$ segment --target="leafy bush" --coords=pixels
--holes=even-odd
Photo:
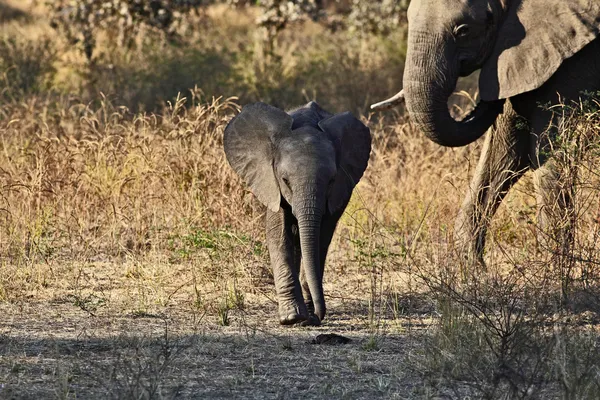
[[[137,32],[144,26],[149,27],[172,37],[176,35],[176,28],[184,13],[196,8],[202,4],[202,0],[153,0],[149,1],[137,0],[48,0],[47,5],[51,11],[51,26],[56,29],[72,43],[79,45],[88,59],[92,59],[96,43],[96,37],[99,31],[114,32],[116,43],[120,46],[132,47]]]
[[[351,10],[348,17],[350,29],[364,33],[387,34],[401,27],[402,22],[409,4],[410,0],[389,0],[369,1],[353,0]]]

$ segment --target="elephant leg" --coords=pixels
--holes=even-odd
[[[576,220],[576,215],[574,205],[576,176],[577,172],[569,158],[568,149],[570,143],[566,143],[567,148],[561,147],[561,143],[556,138],[569,138],[569,132],[561,132],[562,126],[561,117],[554,115],[548,119],[544,119],[542,115],[538,120],[537,132],[545,132],[535,138],[535,164],[534,182],[536,189],[538,212],[537,235],[538,247],[550,252],[552,256],[550,266],[555,276],[562,284],[561,300],[564,306],[568,304],[570,283],[572,279],[572,253],[574,245],[574,228]]]
[[[294,230],[295,219],[290,210],[282,207],[278,212],[267,211],[266,221],[267,243],[273,271],[276,291],[278,298],[280,323],[285,325],[298,323],[307,319],[308,315],[302,296],[299,280],[299,255],[297,250],[299,246],[297,234]]]
[[[562,116],[553,115],[548,112],[538,112],[534,121],[536,132],[544,132],[534,138],[534,165],[536,169],[534,175],[534,182],[536,189],[538,212],[538,244],[556,254],[568,254],[569,249],[573,244],[572,229],[575,217],[573,203],[575,182],[577,169],[572,166],[565,148],[560,148],[561,144],[555,140],[559,137],[569,138],[570,132],[560,132],[563,128]]]
[[[458,240],[459,248],[465,249],[468,259],[476,260],[483,264],[483,255],[487,230],[492,218],[503,199],[510,189],[529,168],[530,143],[528,126],[512,107],[511,103],[507,101],[504,109],[504,113],[499,116],[492,129],[487,136],[477,168],[464,201],[461,207],[455,226],[455,236]]]
[[[538,243],[557,254],[566,254],[573,242],[572,227],[574,223],[574,210],[572,204],[574,194],[573,179],[573,171],[568,170],[558,154],[557,158],[552,158],[535,171],[534,180],[536,190],[538,209]]]
[[[324,271],[328,250],[339,219],[343,213],[343,210],[331,216],[327,216],[323,218],[321,225],[319,255],[319,276],[322,281],[324,276]],[[318,324],[318,318],[314,318],[314,307],[305,274],[304,273],[304,268],[301,268],[300,280],[301,280],[302,291],[307,309],[309,314],[309,319],[303,323],[306,325],[313,325]]]

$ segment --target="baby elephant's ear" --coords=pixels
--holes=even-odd
[[[338,172],[328,197],[328,208],[331,212],[335,212],[340,208],[345,206],[351,197],[352,191],[359,181],[367,167],[371,149],[371,137],[369,128],[356,118],[349,112],[345,112],[319,122],[319,125],[324,132],[328,133],[338,148]]]
[[[275,212],[279,210],[281,201],[279,187],[273,169],[273,138],[278,134],[290,132],[293,121],[289,115],[281,110],[263,103],[254,103],[243,108],[240,114],[229,123],[224,132],[224,148],[227,159],[231,166],[250,187],[255,196],[271,210]]]

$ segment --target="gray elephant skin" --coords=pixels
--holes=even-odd
[[[306,105],[288,113],[264,103],[257,103],[246,106],[227,126],[224,133],[224,147],[226,156],[231,166],[250,187],[255,196],[267,207],[266,220],[266,236],[279,304],[279,320],[281,324],[319,325],[325,316],[326,310],[323,289],[323,277],[326,255],[338,221],[349,201],[353,190],[367,167],[371,148],[370,130],[349,112],[333,115],[325,111],[315,101]]]
[[[372,106],[373,109],[386,109],[405,101],[410,118],[427,137],[440,145],[453,147],[466,145],[478,139],[491,127],[486,139],[478,166],[456,222],[456,234],[466,250],[482,261],[486,233],[489,222],[509,189],[529,169],[535,170],[534,180],[538,196],[539,224],[548,227],[551,216],[548,212],[554,205],[563,213],[570,207],[570,194],[557,185],[561,172],[552,156],[550,144],[558,132],[558,122],[550,109],[553,105],[568,104],[579,99],[583,92],[594,93],[600,90],[600,0],[412,0],[408,12],[408,43],[402,91],[390,99]],[[475,109],[461,121],[454,120],[448,110],[448,100],[455,88],[459,77],[468,75],[480,69],[479,89],[481,100]]]

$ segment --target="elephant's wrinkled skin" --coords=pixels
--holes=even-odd
[[[569,207],[569,195],[555,185],[561,174],[552,158],[548,158],[549,143],[556,134],[556,122],[547,107],[579,99],[583,91],[592,92],[600,90],[600,0],[412,0],[408,12],[409,32],[403,91],[391,99],[372,107],[382,109],[405,101],[411,118],[427,137],[443,146],[463,146],[476,140],[490,128],[477,169],[456,224],[457,236],[463,240],[468,251],[482,260],[487,225],[510,187],[530,168],[536,170],[536,182],[542,225],[550,216],[547,210],[557,205],[564,210]],[[459,76],[466,76],[481,68],[479,86],[481,101],[473,112],[460,122],[452,118],[448,110],[448,100],[455,88]]]
[[[268,207],[266,218],[266,234],[279,304],[279,319],[281,324],[320,324],[326,313],[322,282],[326,255],[337,223],[350,199],[352,191],[367,167],[371,146],[370,130],[350,113],[333,115],[321,109],[317,103],[312,102],[289,113],[262,103],[249,104],[228,124],[224,134],[224,146],[227,159],[235,171],[243,178],[260,201]]]

